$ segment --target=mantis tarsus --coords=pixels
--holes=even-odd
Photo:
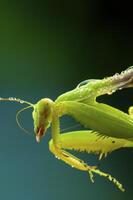
[[[125,113],[115,108],[105,104],[96,102],[96,99],[98,96],[106,94],[111,94],[116,91],[124,88],[133,87],[133,67],[131,67],[119,74],[118,73],[113,76],[102,79],[93,79],[87,80],[81,83],[73,90],[63,94],[54,101],[48,98],[44,98],[40,100],[35,104],[30,103],[16,98],[0,98],[0,101],[12,101],[27,104],[34,109],[32,114],[34,122],[34,130],[36,137],[37,142],[40,142],[41,138],[45,135],[46,131],[51,124],[52,128],[52,138],[49,143],[49,149],[55,156],[74,168],[88,172],[93,183],[93,173],[95,173],[105,177],[111,181],[122,191],[124,191],[122,184],[118,182],[115,178],[108,174],[98,169],[97,166],[90,166],[82,160],[74,156],[66,151],[67,149],[71,150],[91,152],[99,155],[99,160],[108,153],[120,148],[125,147],[133,147],[133,107],[129,108],[128,114]],[[69,115],[73,117],[85,127],[92,130],[85,130],[69,132],[61,134],[60,131],[60,125],[59,118],[65,115]]]

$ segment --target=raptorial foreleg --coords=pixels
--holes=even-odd
[[[101,171],[95,166],[90,166],[82,160],[76,157],[64,150],[60,148],[55,147],[52,139],[49,144],[49,148],[51,152],[55,155],[56,158],[60,159],[72,167],[73,167],[80,170],[85,171],[87,171],[89,174],[91,181],[94,182],[93,175],[93,173],[100,174],[98,175],[106,177],[109,180],[113,182],[120,190],[124,192],[125,191],[121,183],[120,183],[113,177],[109,174]]]

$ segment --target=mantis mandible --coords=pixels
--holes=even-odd
[[[133,87],[133,67],[131,67],[119,74],[102,79],[90,79],[82,82],[73,90],[65,93],[60,96],[54,101],[48,98],[44,98],[40,100],[35,104],[30,103],[17,98],[9,97],[11,98],[0,98],[0,101],[11,101],[28,104],[28,107],[24,108],[25,109],[32,107],[33,109],[32,115],[34,122],[34,130],[36,137],[36,141],[39,142],[44,137],[47,130],[51,125],[52,129],[52,138],[49,143],[49,149],[55,156],[74,168],[88,172],[89,175],[92,182],[94,182],[93,175],[95,173],[105,177],[109,180],[113,182],[121,191],[125,190],[120,182],[119,182],[113,177],[109,174],[101,171],[97,166],[91,166],[86,163],[82,160],[74,156],[66,150],[85,151],[90,153],[98,154],[100,159],[104,156],[113,151],[120,148],[127,147],[133,147],[133,106],[128,109],[128,114],[121,111],[115,108],[105,104],[97,102],[96,99],[99,96],[106,94],[110,95],[114,92],[121,89],[126,88]],[[92,130],[88,130],[74,131],[60,134],[60,123],[59,118],[64,115],[68,115],[73,117],[85,127]]]

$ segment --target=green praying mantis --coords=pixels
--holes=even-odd
[[[119,74],[102,79],[90,79],[82,82],[73,90],[65,93],[60,96],[54,101],[48,98],[44,98],[40,100],[35,104],[33,104],[23,100],[11,97],[9,98],[0,98],[0,101],[11,101],[28,104],[28,106],[22,110],[24,110],[32,106],[33,110],[32,115],[34,122],[34,130],[36,137],[36,141],[39,142],[45,135],[47,130],[51,125],[52,138],[49,143],[49,149],[55,156],[63,161],[67,164],[79,170],[86,171],[89,175],[92,182],[94,182],[93,175],[95,173],[106,178],[114,183],[121,191],[125,190],[120,182],[119,182],[113,177],[109,174],[101,171],[97,166],[91,166],[86,163],[82,160],[71,154],[66,150],[85,151],[90,153],[98,154],[100,159],[104,156],[113,151],[120,148],[127,147],[133,147],[133,107],[129,108],[128,114],[121,111],[115,108],[110,106],[96,101],[97,97],[106,94],[110,95],[114,92],[118,90],[126,88],[133,87],[133,67],[131,67]],[[81,123],[84,127],[90,129],[88,130],[74,131],[61,134],[60,129],[60,123],[59,119],[64,115],[68,115],[71,116]]]

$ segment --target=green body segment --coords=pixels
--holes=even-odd
[[[132,140],[133,138],[133,119],[127,114],[110,106],[103,104],[95,102],[94,104],[89,105],[82,103],[70,101],[60,103],[62,104],[62,115],[65,114],[69,115],[73,117],[79,122],[87,128],[96,131],[100,134],[106,136],[120,138]],[[63,114],[63,108],[65,108]]]
[[[113,76],[109,77],[99,80],[91,79],[86,82],[86,84],[81,86],[82,87],[77,87],[73,90],[65,93],[58,97],[55,102],[70,101],[90,102],[94,102],[96,98],[97,97],[101,95],[107,94],[111,94],[117,90],[130,87],[133,87],[133,67],[131,67],[119,74],[118,73]]]
[[[93,102],[96,94],[96,88],[99,87],[99,83],[102,81],[98,80],[98,81],[93,81],[88,83],[88,84],[81,86],[83,87],[78,87],[71,91],[65,93],[58,97],[55,102],[70,101],[81,101],[87,98],[87,100],[88,98],[90,102],[92,100]]]

